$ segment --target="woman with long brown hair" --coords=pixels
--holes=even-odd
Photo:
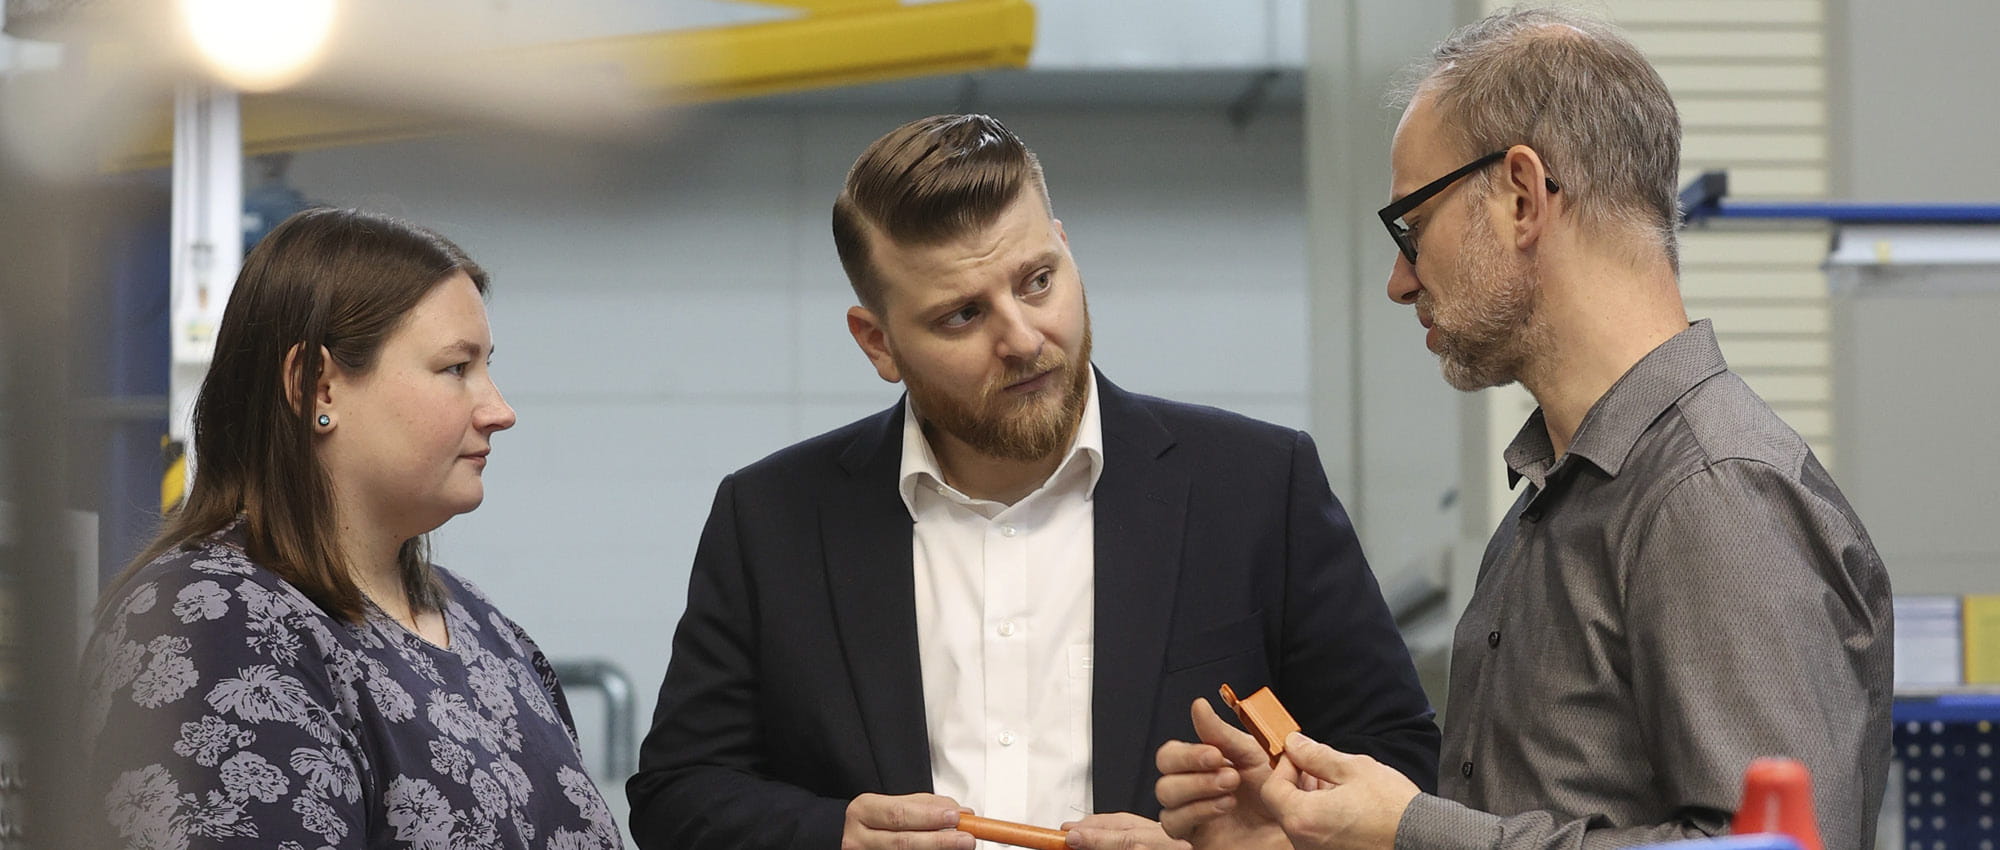
[[[480,504],[491,437],[516,421],[487,371],[492,345],[484,304],[488,276],[455,245],[429,229],[353,210],[315,209],[288,218],[261,241],[247,258],[218,330],[216,353],[194,409],[195,476],[191,493],[150,545],[105,593],[86,662],[85,732],[92,745],[91,769],[111,835],[128,847],[418,847],[601,848],[621,845],[619,831],[584,769],[560,686],[537,646],[468,582],[427,562],[425,534]]]

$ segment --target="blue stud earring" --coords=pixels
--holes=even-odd
[[[331,424],[331,420],[330,415],[322,414],[318,416],[317,422],[320,427],[329,427]]]

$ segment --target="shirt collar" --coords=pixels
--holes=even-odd
[[[1086,402],[1071,444],[1063,459],[1045,482],[1054,480],[1075,464],[1085,464],[1088,476],[1082,492],[1085,499],[1090,499],[1103,470],[1103,437],[1097,377],[1093,367],[1089,375]],[[899,490],[902,500],[914,519],[917,515],[915,496],[916,488],[928,482],[947,487],[941,468],[916,416],[907,395],[904,401],[903,441]]]
[[[1571,442],[1569,453],[1586,460],[1614,478],[1642,435],[1658,417],[1693,388],[1728,368],[1708,319],[1695,322],[1648,353],[1613,384],[1586,414]],[[1503,454],[1509,470],[1509,488],[1525,476],[1540,488],[1556,461],[1541,408],[1536,409]]]

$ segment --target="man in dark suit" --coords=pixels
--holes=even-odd
[[[647,848],[972,848],[970,836],[952,829],[961,811],[1049,826],[1071,823],[1077,847],[1183,847],[1156,824],[1154,749],[1192,731],[1184,707],[1227,683],[1243,694],[1271,685],[1310,735],[1388,763],[1427,787],[1435,783],[1438,733],[1405,649],[1307,435],[1221,411],[1127,393],[1093,370],[1085,292],[1032,152],[988,116],[938,116],[899,127],[863,152],[834,207],[835,243],[861,303],[848,312],[849,331],[884,380],[906,384],[907,398],[889,410],[783,450],[724,479],[701,540],[656,715],[628,789],[637,843]],[[1193,843],[1224,848],[1283,842],[1266,818],[1217,818]]]

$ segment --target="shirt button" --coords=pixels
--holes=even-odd
[[[1497,648],[1501,641],[1501,632],[1496,630],[1489,633],[1487,640],[1489,647],[1493,647]]]
[[[1010,524],[1000,526],[1000,531],[1003,536],[1011,538],[1017,535],[1017,531],[1016,527]]]
[[[1461,766],[1461,774],[1465,777],[1469,778],[1472,775],[1474,767],[1473,762],[1469,761],[1464,761]]]
[[[997,739],[998,743],[1004,747],[1011,747],[1015,742],[1015,735],[1011,732],[1001,732]]]
[[[1011,621],[1004,621],[997,627],[998,634],[1003,637],[1009,637],[1013,635],[1016,629],[1015,624]]]

